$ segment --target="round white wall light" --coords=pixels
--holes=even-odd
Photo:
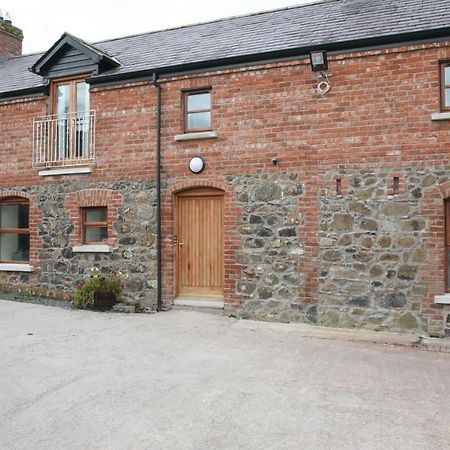
[[[204,160],[200,157],[197,156],[192,158],[189,163],[189,169],[194,173],[201,173],[204,169],[205,164]]]

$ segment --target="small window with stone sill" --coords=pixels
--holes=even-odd
[[[184,131],[187,133],[207,131],[212,130],[212,90],[209,88],[192,91],[188,91],[184,92]]]
[[[83,245],[104,244],[108,243],[108,232],[107,211],[107,207],[87,207],[82,209],[82,241]]]

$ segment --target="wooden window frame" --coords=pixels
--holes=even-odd
[[[106,242],[90,241],[86,241],[86,228],[107,228],[107,239],[109,238],[108,233],[108,208],[105,206],[95,206],[93,207],[81,207],[81,219],[82,241],[82,245],[92,245],[103,244]],[[106,221],[102,222],[87,222],[86,216],[87,210],[93,210],[96,209],[105,209],[106,215]]]
[[[29,213],[29,209],[30,204],[29,199],[24,198],[20,197],[8,197],[10,198],[0,199],[0,206],[11,205],[17,205],[24,204],[28,206],[28,228],[18,228],[4,229],[0,227],[0,234],[17,234],[26,235],[30,236],[31,241],[29,221],[30,223]],[[1,260],[0,258],[0,263],[17,264],[29,263],[30,259],[29,257],[28,260],[16,260],[12,261],[6,260]],[[30,247],[28,251],[30,254]]]
[[[77,112],[77,83],[86,83],[86,79],[90,74],[84,74],[82,75],[70,76],[52,79],[50,87],[50,96],[49,103],[50,113],[54,118],[58,118],[57,105],[57,90],[60,85],[69,85],[69,110],[68,112],[70,120],[67,120],[68,128],[67,135],[66,148],[64,148],[65,157],[60,159],[65,159],[69,160],[75,156],[78,150],[77,143],[77,120],[72,120],[75,116],[78,117]],[[89,111],[90,109],[90,89],[88,89],[89,95]],[[58,153],[60,150],[58,146]]]
[[[213,104],[212,87],[206,87],[204,88],[198,88],[200,89],[182,91],[183,93],[183,129],[185,133],[194,132],[213,131]],[[188,111],[188,97],[191,95],[210,93],[210,109],[203,109]],[[210,126],[205,128],[188,128],[188,115],[191,113],[200,113],[202,112],[209,112],[211,118],[210,122]]]
[[[60,78],[52,79],[51,83],[50,94],[50,106],[51,114],[57,115],[57,89],[59,85],[69,84],[70,96],[70,100],[69,113],[76,112],[76,84],[80,82],[86,82],[86,78],[90,76],[89,74],[82,74],[84,75],[69,76]]]
[[[450,67],[450,61],[448,60],[443,60],[445,61],[440,61],[439,71],[440,75],[439,77],[440,95],[440,103],[441,111],[450,111],[450,105],[446,106],[445,101],[445,95],[446,89],[450,89],[450,84],[446,85],[445,84],[445,69],[446,67]]]

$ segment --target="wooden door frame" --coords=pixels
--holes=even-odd
[[[221,264],[222,264],[222,286],[224,291],[225,285],[225,208],[225,191],[219,188],[199,186],[198,188],[194,186],[178,191],[174,193],[174,240],[173,244],[175,253],[174,258],[174,286],[175,298],[180,297],[179,274],[179,268],[180,264],[179,259],[179,254],[177,244],[179,233],[179,199],[184,198],[201,197],[205,198],[210,197],[222,197],[222,242],[223,256]]]

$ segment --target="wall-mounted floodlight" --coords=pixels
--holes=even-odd
[[[327,53],[326,51],[316,51],[310,53],[311,69],[315,72],[319,72],[328,70]]]

